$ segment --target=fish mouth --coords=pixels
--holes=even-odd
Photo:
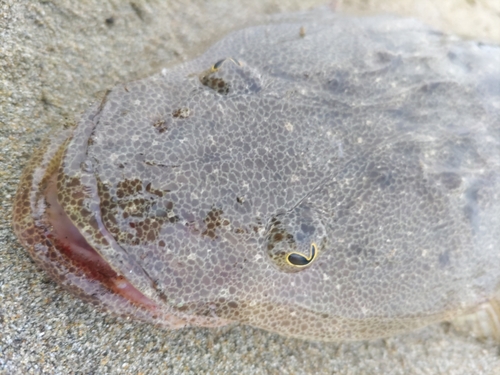
[[[55,249],[71,263],[79,272],[84,274],[89,281],[92,280],[101,284],[112,293],[121,296],[136,306],[144,308],[154,313],[158,312],[159,308],[156,303],[142,293],[131,284],[126,278],[115,271],[106,261],[87,241],[68,216],[59,202],[57,198],[57,173],[54,173],[50,178],[43,194],[47,205],[46,206],[45,216],[47,225],[46,230],[45,237],[51,241]]]
[[[182,328],[188,324],[185,319],[170,313],[157,303],[143,294],[123,275],[113,269],[97,250],[92,247],[72,221],[58,200],[57,182],[59,170],[68,145],[72,138],[73,129],[68,129],[49,137],[34,153],[22,175],[14,201],[12,216],[12,226],[20,242],[40,268],[46,271],[53,280],[71,293],[103,310],[125,318],[131,318],[173,329]]]

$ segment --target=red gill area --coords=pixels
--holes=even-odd
[[[86,240],[62,208],[57,199],[57,172],[50,179],[44,194],[47,205],[45,216],[48,222],[50,229],[46,236],[52,242],[54,246],[75,268],[75,274],[81,272],[85,275],[86,278],[100,283],[106,287],[112,293],[119,294],[136,306],[145,308],[153,312],[159,311],[156,303],[144,295],[138,290],[123,276],[114,271],[102,257]]]

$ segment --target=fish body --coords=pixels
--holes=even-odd
[[[16,197],[13,219],[16,234],[35,260],[66,288],[84,299],[116,313],[173,328],[190,325],[211,327],[240,322],[292,337],[330,341],[368,339],[399,333],[482,309],[497,312],[500,275],[500,48],[439,33],[413,20],[385,16],[357,18],[333,14],[318,14],[291,22],[282,21],[233,32],[196,59],[141,80],[118,85],[85,112],[75,127],[53,135],[43,143],[25,170]]]

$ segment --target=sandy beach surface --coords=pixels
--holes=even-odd
[[[99,93],[118,83],[143,77],[197,55],[228,32],[245,26],[266,22],[270,14],[305,10],[322,5],[325,1],[305,0],[206,1],[102,0],[71,1],[67,0],[19,1],[0,0],[0,374],[377,374],[500,374],[499,346],[457,332],[450,324],[444,323],[401,336],[367,342],[347,343],[321,343],[289,339],[254,328],[237,325],[217,330],[192,328],[173,331],[163,330],[150,325],[124,321],[96,310],[65,292],[36,267],[14,236],[10,224],[12,203],[21,172],[40,140],[49,132],[73,121]],[[353,13],[391,12],[420,18],[438,28],[468,37],[500,43],[500,4],[499,0],[391,1],[344,1],[336,4],[343,11]]]

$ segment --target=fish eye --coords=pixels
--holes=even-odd
[[[305,204],[302,204],[288,211],[278,213],[269,219],[266,229],[264,248],[271,262],[283,272],[293,273],[303,271],[311,266],[312,264],[321,254],[327,245],[326,236],[326,231],[321,219],[320,212]]]
[[[223,96],[256,93],[260,91],[262,86],[260,79],[260,74],[250,67],[236,59],[231,57],[227,57],[217,61],[207,69],[197,75],[202,85],[214,91],[218,94]]]
[[[310,252],[309,256],[296,252],[292,252],[287,255],[286,258],[287,263],[291,265],[292,266],[299,267],[303,267],[308,265],[314,261],[316,259],[317,255],[317,245],[314,243],[312,243],[310,248]]]
[[[210,68],[211,72],[215,72],[218,71],[223,64],[224,62],[229,61],[234,63],[235,65],[240,66],[241,66],[240,62],[230,57],[229,58],[225,58],[218,61]]]

